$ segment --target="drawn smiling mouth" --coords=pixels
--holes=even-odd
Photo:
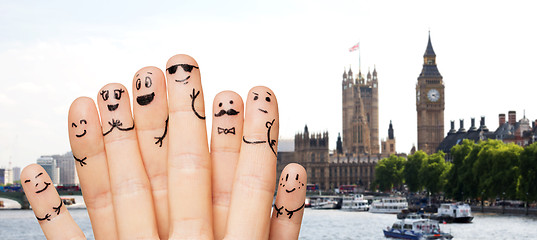
[[[290,193],[296,190],[296,188],[293,188],[293,189],[289,191],[289,190],[286,189],[285,191],[288,193]]]
[[[40,193],[47,189],[50,184],[51,186],[51,183],[44,182],[45,186],[43,189],[36,191],[36,193]]]
[[[260,108],[258,108],[258,110],[264,113],[268,113],[268,111]]]
[[[85,135],[86,134],[86,130],[85,129],[83,133],[79,135],[74,135],[79,138]]]
[[[118,108],[119,104],[120,103],[113,105],[108,104],[110,105],[107,105],[109,111],[114,111]]]
[[[143,106],[148,104],[151,103],[154,98],[155,94],[153,91],[151,94],[144,95],[136,97],[138,98],[136,99],[138,104]]]
[[[185,79],[179,80],[176,79],[175,81],[178,82],[184,82],[184,84],[185,84],[189,83],[184,81],[186,81],[191,78],[190,77],[191,76],[186,77]]]

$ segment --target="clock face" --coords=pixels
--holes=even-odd
[[[427,95],[428,99],[432,102],[436,102],[438,101],[440,97],[440,93],[436,89],[432,89],[428,91]]]

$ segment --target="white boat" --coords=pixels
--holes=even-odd
[[[459,202],[460,203],[447,203],[441,204],[437,211],[437,214],[431,215],[431,219],[433,219],[449,223],[453,222],[458,223],[470,223],[474,218],[471,212],[471,207],[467,204]]]
[[[407,218],[405,219],[396,221],[391,227],[387,227],[387,229],[383,230],[385,237],[404,239],[413,239],[417,240],[424,239],[452,239],[453,237],[450,233],[446,233],[441,231],[438,221],[428,219],[414,218]]]
[[[404,209],[408,209],[408,203],[406,199],[402,197],[387,197],[383,198],[377,199],[373,201],[369,210],[369,212],[374,213],[387,213],[396,214],[400,212]]]
[[[369,202],[365,200],[363,195],[361,194],[355,194],[357,195],[343,197],[342,204],[342,210],[353,211],[368,211],[370,207]]]
[[[342,197],[336,196],[314,196],[316,197],[311,196],[310,198],[311,206],[314,209],[341,209],[342,203]]]

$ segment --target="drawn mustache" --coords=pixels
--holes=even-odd
[[[218,117],[225,115],[226,114],[231,116],[236,115],[239,113],[239,112],[233,109],[230,109],[226,111],[226,110],[223,109],[221,110],[213,116]]]

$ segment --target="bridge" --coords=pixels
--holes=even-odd
[[[19,191],[1,192],[0,190],[0,198],[4,198],[16,201],[20,204],[22,209],[29,209],[30,206],[28,201],[23,191]],[[82,195],[81,191],[79,190],[57,190],[59,195],[61,196],[70,195]]]

